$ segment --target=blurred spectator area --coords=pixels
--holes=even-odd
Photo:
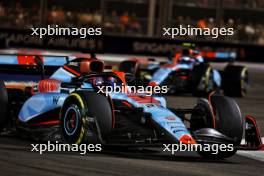
[[[216,40],[239,43],[244,42],[264,45],[264,0],[0,0],[0,28],[24,28],[45,26],[48,24],[56,24],[67,27],[103,27],[104,34],[113,35],[162,37],[162,27],[178,27],[178,25],[190,25],[193,27],[207,27],[211,28],[218,27],[233,27],[235,30],[235,35],[231,37],[220,37]],[[192,36],[188,36],[188,39],[197,40],[211,40],[211,37]],[[179,39],[186,39],[186,37],[179,37]]]
[[[173,8],[170,22],[168,23],[173,25],[171,26],[176,26],[180,24],[185,25],[189,24],[193,27],[207,27],[211,28],[218,27],[233,27],[235,32],[234,36],[226,38],[227,37],[219,37],[218,40],[224,41],[222,40],[231,41],[237,43],[246,42],[264,45],[264,0],[175,0],[173,4]],[[192,38],[199,40],[201,38],[209,40],[211,39],[210,37],[188,36],[188,38]],[[180,39],[184,39],[183,37],[179,37]]]
[[[36,0],[0,0],[0,27],[21,27],[26,28],[32,26],[34,26],[38,24],[40,20],[40,1]]]
[[[61,26],[70,27],[79,27],[90,26],[92,27],[99,26],[103,23],[102,22],[101,1],[91,0],[45,0],[44,7],[45,5],[43,12],[44,11],[43,23],[47,25],[48,24],[57,24]]]
[[[104,13],[104,24],[105,30],[113,34],[120,34],[124,33],[129,34],[138,35],[142,34],[143,35],[147,33],[148,19],[149,0],[122,0],[124,1],[116,0],[107,0],[103,3]]]

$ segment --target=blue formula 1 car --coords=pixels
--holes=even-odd
[[[249,87],[249,75],[247,67],[243,66],[238,66],[233,64],[235,57],[234,53],[222,52],[202,53],[196,50],[188,49],[184,48],[181,52],[177,52],[174,57],[165,62],[157,62],[153,59],[146,60],[134,59],[126,60],[120,63],[119,68],[120,71],[128,72],[134,75],[141,80],[141,84],[145,85],[150,83],[151,85],[168,86],[170,95],[171,94],[182,92],[191,92],[195,96],[207,96],[212,91],[223,91],[225,95],[235,97],[241,97],[245,96]],[[213,66],[209,63],[213,61],[218,62],[228,62],[229,64],[222,70],[218,70],[212,67]],[[209,59],[205,59],[204,55],[208,56]]]
[[[0,55],[0,101],[0,130],[13,130],[13,125],[20,136],[27,136],[41,140],[57,140],[68,143],[99,143],[105,145],[152,146],[161,146],[165,144],[183,143],[191,145],[198,144],[231,144],[235,146],[234,150],[228,151],[219,151],[216,155],[209,151],[198,151],[201,156],[220,158],[226,158],[234,155],[240,144],[244,129],[246,136],[246,144],[244,148],[259,149],[261,142],[254,118],[250,116],[242,119],[239,107],[233,99],[227,97],[210,94],[209,99],[199,99],[196,106],[190,109],[183,109],[167,108],[164,97],[154,96],[147,96],[143,94],[119,93],[112,93],[107,97],[102,93],[98,93],[98,86],[117,86],[126,84],[126,74],[122,72],[104,72],[104,63],[96,58],[79,58],[71,59],[67,57],[31,55]],[[243,124],[245,120],[246,124],[246,130]]]

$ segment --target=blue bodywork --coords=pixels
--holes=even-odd
[[[63,104],[65,100],[68,96],[68,94],[62,93],[41,93],[37,94],[28,99],[24,104],[19,114],[19,118],[22,122],[26,122],[42,114],[58,108],[62,107]]]
[[[193,64],[178,64],[176,65],[172,65],[172,67],[161,67],[156,71],[152,77],[151,82],[155,82],[159,85],[173,72],[179,69],[189,69],[193,68]]]
[[[150,113],[152,118],[159,126],[165,130],[178,141],[179,140],[180,140],[183,135],[187,135],[191,136],[188,130],[185,126],[181,119],[168,109],[167,109],[165,104],[165,99],[160,97],[156,99],[162,103],[159,105],[152,103],[139,103],[133,99],[129,98],[128,94],[111,94],[111,98],[114,100],[125,100],[131,104],[135,107],[139,107],[143,108],[144,112]]]
[[[113,100],[124,100],[130,103],[133,107],[137,108],[141,107],[145,113],[150,113],[153,121],[161,127],[161,128],[172,136],[173,136],[176,141],[180,140],[183,135],[187,135],[191,137],[191,136],[188,130],[185,126],[181,119],[173,113],[173,112],[166,108],[166,100],[162,97],[152,97],[160,104],[150,103],[152,102],[142,103],[138,102],[129,96],[131,94],[119,93],[109,94]],[[61,108],[64,102],[69,95],[71,91],[75,90],[69,90],[69,93],[61,93],[59,90],[58,92],[38,93],[27,100],[24,104],[19,114],[19,121],[26,122],[40,115],[55,109]],[[63,82],[69,82],[73,75],[62,68],[61,68],[50,77],[53,79],[58,79]],[[80,90],[88,90],[92,91],[90,84],[84,83]],[[140,95],[140,97],[144,97],[147,95]]]
[[[170,74],[178,70],[192,70],[195,65],[204,62],[204,60],[202,57],[198,57],[195,59],[190,58],[185,56],[180,58],[180,62],[176,64],[174,64],[170,61],[168,61],[167,66],[160,66],[156,65],[158,68],[156,72],[153,75],[150,81],[150,82],[154,82],[158,85],[161,85],[163,81],[165,81]],[[218,70],[214,69],[213,70],[213,78],[214,84],[218,87],[222,86],[221,85],[221,76]],[[152,69],[155,68],[152,64],[151,67],[148,69]],[[188,62],[185,61],[188,60]]]

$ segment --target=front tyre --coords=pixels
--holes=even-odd
[[[233,99],[228,97],[220,96],[215,95],[211,97],[211,102],[201,99],[198,103],[194,110],[195,110],[191,118],[191,131],[198,130],[204,128],[213,128],[228,137],[233,139],[235,141],[226,145],[232,144],[234,147],[239,146],[242,139],[243,131],[243,122],[240,110],[237,104]],[[201,156],[208,158],[214,158],[218,159],[227,158],[233,156],[236,152],[236,148],[232,151],[220,151],[216,154],[213,154],[213,152],[207,152],[202,151],[198,152]]]
[[[103,96],[103,95],[92,92],[77,91],[69,95],[65,101],[63,106],[61,110],[60,118],[61,124],[62,137],[66,143],[74,143],[78,144],[83,143],[102,143],[101,138],[105,137],[111,132],[112,126],[112,112],[110,104],[106,97]]]

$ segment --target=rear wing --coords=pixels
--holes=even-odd
[[[193,43],[185,42],[181,44],[181,46],[186,47],[191,50],[196,54],[202,57],[207,62],[231,62],[237,59],[237,51],[235,50],[219,51],[205,51],[202,49],[197,49],[197,47],[195,43]]]
[[[227,52],[210,52],[212,51],[208,52],[203,51],[200,53],[202,57],[203,57],[206,62],[232,62],[236,60],[237,58],[237,53],[235,51]]]
[[[18,54],[0,54],[0,66],[5,65],[12,65],[29,66],[36,66],[37,64],[35,61],[35,57],[40,57],[45,67],[46,66],[61,66],[65,64],[70,61],[70,58],[67,56],[60,56],[44,55],[46,56],[40,55]]]
[[[8,87],[17,87],[17,86],[21,87],[21,84],[26,85],[28,86],[33,85],[43,79],[49,78],[58,68],[62,66],[68,62],[72,59],[75,59],[68,56],[56,56],[48,55],[42,56],[44,55],[26,54],[1,54],[0,52],[0,80],[3,80],[7,86]],[[43,68],[38,67],[40,63],[43,66]],[[36,60],[36,57],[38,57],[38,60]],[[40,62],[39,64],[38,61]]]

